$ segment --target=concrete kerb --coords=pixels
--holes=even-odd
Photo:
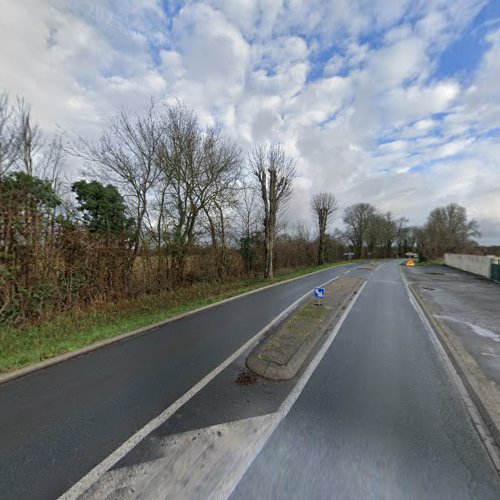
[[[302,278],[345,266],[351,264],[347,263],[317,271],[285,280],[242,293],[186,312],[161,321],[149,324],[139,328],[89,345],[27,366],[14,371],[5,373],[0,375],[0,385],[4,384],[69,360],[112,345],[113,344],[146,334],[150,331],[172,322],[180,320],[188,316],[202,312],[225,303],[233,301],[252,294],[284,284],[292,282]]]
[[[404,278],[408,287],[416,301],[436,335],[436,337],[443,349],[456,372],[483,422],[491,436],[484,435],[479,428],[478,431],[483,441],[497,471],[500,475],[500,429],[492,418],[482,401],[480,397],[474,389],[456,356],[453,347],[447,337],[444,327],[429,309],[412,284]],[[477,429],[477,423],[471,415],[473,421]]]

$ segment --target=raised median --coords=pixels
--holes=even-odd
[[[361,278],[343,277],[325,286],[325,296],[322,300],[312,297],[266,339],[257,346],[247,359],[248,368],[259,375],[274,380],[287,380],[293,378],[307,359],[310,353],[328,330],[333,327],[348,303],[357,292],[363,282]]]

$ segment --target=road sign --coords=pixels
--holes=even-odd
[[[325,292],[324,288],[315,288],[314,291],[314,297],[319,299],[323,299],[324,297]]]

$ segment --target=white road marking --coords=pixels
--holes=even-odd
[[[59,498],[61,500],[72,500],[81,496],[107,472],[112,467],[148,435],[162,424],[228,366],[239,357],[270,329],[284,318],[303,300],[315,289],[311,289],[303,295],[283,311],[275,318],[222,363],[201,380],[160,414],[149,422],[100,463],[96,466]],[[339,277],[337,276],[318,286],[323,287],[335,280]]]
[[[428,331],[430,338],[443,361],[447,370],[459,393],[470,415],[473,424],[481,439],[496,470],[500,473],[500,452],[480,413],[468,392],[461,378],[457,372],[432,326],[429,322],[424,312],[416,300],[409,287],[407,280],[402,270],[401,274],[410,302],[417,313],[426,330]]]
[[[347,272],[346,270],[344,274],[348,274],[352,271],[351,270],[347,270]]]
[[[254,456],[254,448],[260,449],[274,428],[271,423],[277,418],[277,413],[212,426],[162,438],[154,437],[148,438],[148,446],[152,451],[155,458],[146,462],[142,462],[109,471],[84,494],[82,500],[99,500],[105,498],[135,499],[180,498],[199,499],[220,498],[218,491],[226,489],[227,477],[239,476],[245,472],[248,459]]]
[[[267,441],[281,421],[285,418],[296,401],[314,372],[333,342],[354,304],[361,294],[366,285],[365,281],[354,298],[353,298],[326,340],[317,353],[279,409],[277,413],[277,418],[271,422],[271,430],[269,433],[268,438],[257,446],[253,448],[253,457],[249,456],[244,468],[240,468],[239,473],[227,478],[226,487],[218,491],[216,496],[212,496],[212,498],[223,499],[228,498],[232,493],[246,472],[265,445]]]

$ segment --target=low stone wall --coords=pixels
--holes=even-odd
[[[444,257],[445,263],[447,266],[455,268],[491,279],[491,263],[497,259],[491,256],[483,256],[460,254],[452,254],[446,253]]]

